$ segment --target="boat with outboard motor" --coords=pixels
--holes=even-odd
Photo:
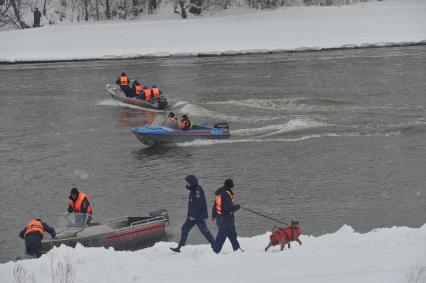
[[[45,238],[42,242],[42,252],[46,252],[56,246],[65,245],[73,247],[78,243],[86,247],[112,247],[118,250],[133,250],[150,246],[156,242],[164,239],[166,235],[165,227],[169,220],[168,212],[164,208],[150,213],[148,217],[125,217],[107,220],[87,214],[72,214],[64,213],[59,215],[57,228],[55,227],[57,232],[55,238]]]
[[[137,127],[131,129],[140,142],[146,145],[151,146],[157,144],[177,143],[182,142],[187,142],[199,139],[209,140],[213,140],[226,139],[230,137],[229,125],[226,123],[219,123],[211,127],[207,126],[193,125],[189,130],[184,130],[177,128],[171,128],[164,126],[160,125],[156,125]]]
[[[106,87],[107,90],[113,99],[124,103],[133,105],[141,107],[152,110],[159,110],[161,111],[167,108],[168,104],[168,100],[167,99],[164,95],[160,95],[159,98],[148,101],[142,99],[138,99],[133,97],[127,97],[124,93],[119,86],[107,84]]]

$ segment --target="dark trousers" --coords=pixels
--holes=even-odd
[[[197,225],[199,229],[204,236],[209,242],[214,250],[216,245],[214,238],[208,229],[204,219],[199,219],[191,220],[187,219],[183,225],[181,229],[181,238],[179,244],[179,246],[184,246],[186,242],[189,232],[194,226],[195,225]]]
[[[34,233],[27,234],[25,237],[25,241],[26,251],[27,255],[33,256],[37,257],[37,258],[41,256],[41,242],[42,238],[40,234],[38,232],[34,232]]]
[[[125,86],[120,85],[120,87],[123,92],[127,97],[131,97],[132,96],[131,93],[131,88],[127,85],[123,85]]]
[[[233,218],[225,216],[219,216],[216,221],[218,226],[218,233],[216,237],[216,247],[215,252],[218,253],[220,252],[227,237],[229,239],[232,245],[233,250],[235,251],[239,249],[240,247],[239,243],[237,239],[237,233],[235,227]]]

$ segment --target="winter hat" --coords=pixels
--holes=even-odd
[[[227,179],[226,181],[225,179],[224,186],[225,187],[230,189],[234,187],[234,183],[232,179]]]
[[[70,191],[70,196],[74,195],[75,194],[79,194],[79,192],[78,188],[74,188],[76,187],[72,188],[71,193]]]

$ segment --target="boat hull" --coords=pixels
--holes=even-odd
[[[86,247],[112,247],[117,250],[133,250],[147,247],[152,245],[156,242],[166,239],[166,223],[168,223],[168,215],[166,210],[160,210],[161,216],[145,217],[129,217],[107,221],[107,223],[85,225],[82,227],[67,229],[58,233],[56,238],[45,238],[42,242],[42,252],[44,253],[55,247],[62,245],[66,245],[74,248],[78,243]]]
[[[132,129],[132,131],[135,135],[139,141],[146,145],[151,146],[157,144],[164,144],[177,143],[188,142],[201,139],[208,140],[216,140],[227,139],[230,137],[230,133],[229,129],[221,128],[213,128],[201,127],[194,129],[185,131],[178,129],[171,129],[166,127],[158,126],[146,126],[142,127],[137,127]]]
[[[155,99],[150,102],[148,102],[145,100],[138,99],[125,96],[121,89],[118,86],[108,85],[106,86],[107,90],[113,99],[127,104],[133,105],[152,110],[156,110],[161,111],[165,110],[168,106],[168,102],[166,97],[162,96],[161,95],[159,99]]]

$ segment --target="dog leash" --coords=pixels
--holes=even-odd
[[[240,206],[240,208],[255,214],[271,220],[287,225],[289,225],[289,224],[280,220],[276,219],[273,218],[268,216],[252,210],[244,207]]]

